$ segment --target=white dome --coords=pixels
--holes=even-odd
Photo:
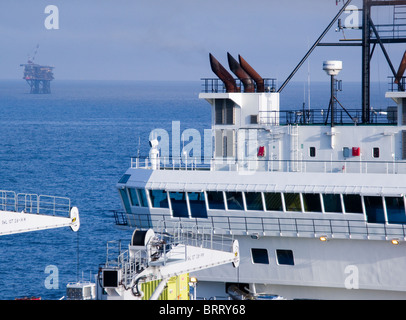
[[[339,73],[342,69],[342,61],[328,60],[330,61],[324,61],[323,64],[323,70],[326,71],[327,74],[331,76],[331,75],[335,76],[339,74]]]

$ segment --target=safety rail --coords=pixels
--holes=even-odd
[[[120,261],[121,263],[120,257],[123,253],[122,248],[122,240],[109,240],[111,241],[107,241],[106,248],[106,260],[105,265],[110,266],[116,267],[120,267],[121,265]]]
[[[121,240],[107,242],[107,248],[105,268],[114,268],[122,270],[122,275],[121,284],[126,287],[130,286],[139,274],[146,268],[153,265],[165,265],[171,262],[182,261],[188,261],[188,247],[190,246],[228,252],[232,252],[234,237],[223,233],[217,234],[211,227],[205,226],[202,234],[202,229],[190,223],[178,222],[173,224],[169,231],[162,223],[155,226],[155,235],[143,249],[141,249],[130,246],[128,250],[121,251]]]
[[[68,216],[70,212],[71,206],[71,202],[69,198],[44,195],[17,193],[13,192],[15,191],[0,190],[0,211],[22,212],[27,213],[48,215],[59,216]]]
[[[262,235],[293,236],[302,237],[313,237],[322,235],[340,238],[372,238],[376,237],[381,238],[401,238],[406,239],[406,224],[398,224],[370,223],[362,219],[339,219],[323,218],[271,217],[241,217],[231,216],[211,215],[207,218],[185,218],[180,222],[181,218],[173,218],[167,215],[134,214],[130,222],[132,227],[147,229],[159,226],[160,228],[169,229],[187,220],[195,225],[195,234],[204,234],[206,229],[210,228],[214,234],[220,234],[226,230],[229,234],[237,235],[241,234]]]
[[[128,225],[127,216],[126,218],[126,213],[121,211],[113,210],[109,210],[113,213],[115,220],[116,225],[120,226],[124,226]]]
[[[205,93],[224,93],[226,92],[226,88],[224,84],[220,79],[216,78],[202,78],[201,80],[203,81],[202,86],[202,92]],[[277,82],[278,81],[274,78],[263,78],[265,91],[268,92],[276,92]],[[242,91],[244,91],[240,89],[243,88],[242,80],[238,79],[234,79],[236,82],[238,88]],[[256,87],[254,91],[257,91]]]
[[[328,107],[324,109],[313,109],[269,111],[259,111],[258,124],[276,125],[280,126],[287,125],[330,125],[331,121],[331,116]],[[384,109],[372,109],[370,113],[370,122],[367,124],[361,124],[362,116],[362,112],[358,109],[337,109],[334,113],[334,123],[336,126],[343,125],[397,125],[397,106],[391,106]]]
[[[270,172],[290,172],[313,173],[374,174],[406,174],[406,161],[393,160],[391,161],[369,160],[363,160],[360,155],[359,160],[307,160],[303,159],[301,154],[298,160],[283,160],[279,159],[271,160],[259,158],[257,159],[247,159],[237,160],[233,158],[222,159],[204,158],[197,157],[191,158],[184,158],[176,157],[172,158],[160,157],[156,160],[156,166],[154,167],[150,158],[131,158],[131,168],[136,169],[175,170],[194,171],[198,170],[227,171],[232,171],[243,172],[247,171]]]
[[[395,20],[394,23],[382,24],[377,25],[375,26],[380,36],[381,41],[382,40],[389,39],[405,39],[406,37],[406,24],[404,23],[395,23]],[[371,33],[371,39],[377,40],[375,33]],[[401,12],[405,15],[406,12]]]
[[[388,77],[389,81],[389,91],[392,92],[397,92],[395,91],[401,92],[405,91],[406,87],[406,77],[402,77],[396,84],[395,81],[395,77],[391,76]]]

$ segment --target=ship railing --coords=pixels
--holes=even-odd
[[[272,217],[260,217],[256,216],[248,217],[244,217],[217,215],[211,215],[207,218],[187,218],[189,222],[195,224],[195,234],[204,234],[205,230],[213,230],[213,234],[217,235],[225,232],[231,235],[249,235],[253,237],[268,235],[271,236],[316,237],[324,236],[333,238],[386,239],[406,239],[406,224],[401,222],[388,224],[382,223],[371,223],[361,218],[357,219],[349,219],[345,218],[341,219],[322,218]],[[158,226],[170,229],[180,223],[179,220],[186,218],[173,218],[167,215],[156,215],[138,214],[133,217],[132,222],[132,227],[143,228],[153,228]]]
[[[219,232],[219,228],[215,228],[210,225],[202,225],[198,226],[193,220],[192,222],[186,221],[178,221],[171,225],[159,224],[160,229],[162,234],[170,234],[170,242],[177,245],[179,244],[205,248],[228,252],[232,251],[234,237],[224,232]]]
[[[128,225],[128,222],[127,217],[125,212],[116,210],[110,210],[110,212],[112,212],[114,216],[116,225],[120,226],[124,226]]]
[[[127,250],[121,250],[121,240],[117,241],[108,241],[105,267],[108,268],[116,268],[122,270],[122,279],[121,283],[125,286],[129,286],[137,276],[141,272],[150,265],[165,265],[171,261],[188,260],[188,246],[192,246],[197,247],[228,252],[232,252],[234,237],[224,232],[216,233],[214,229],[209,226],[204,226],[198,227],[192,223],[180,221],[172,224],[170,228],[164,228],[164,225],[158,223],[154,228],[156,236],[142,249],[131,247]]]
[[[202,78],[202,92],[205,93],[226,93],[226,88],[224,84],[220,79],[216,78]],[[264,82],[265,93],[266,92],[276,92],[277,84],[277,79],[273,78],[263,78]],[[235,81],[239,90],[243,92],[244,91],[244,87],[241,79],[236,78]],[[256,84],[254,83],[255,88],[255,92],[257,91]]]
[[[397,92],[402,92],[406,90],[406,77],[402,77],[398,83],[395,83],[395,77],[391,76],[388,77],[389,81],[389,91],[394,92],[399,91]]]
[[[330,125],[331,121],[331,116],[329,113],[328,108],[324,109],[314,109],[267,111],[259,111],[258,118],[258,124],[267,125],[275,125],[279,126],[288,125]],[[397,106],[390,106],[383,109],[372,109],[370,113],[370,121],[367,125],[397,125]],[[360,109],[337,109],[334,113],[334,121],[335,125],[361,125],[362,113]]]
[[[71,199],[64,197],[58,197],[46,195],[29,194],[19,193],[13,192],[15,191],[0,190],[0,210],[3,211],[22,212],[27,213],[48,215],[59,216],[65,216],[69,215],[71,207]]]
[[[393,23],[375,25],[376,28],[380,36],[381,41],[382,40],[389,39],[400,39],[402,40],[406,38],[406,24],[397,22],[395,19]],[[375,33],[371,33],[371,39],[377,40]],[[400,20],[398,17],[397,21],[402,20],[406,20],[402,17]],[[404,12],[399,13],[403,15],[406,13]]]
[[[406,161],[396,160],[389,161],[371,160],[364,160],[359,156],[351,158],[359,158],[359,160],[309,160],[303,159],[303,155],[299,153],[298,160],[285,160],[277,159],[277,154],[270,154],[269,156],[272,160],[254,157],[242,159],[226,158],[210,158],[212,159],[198,157],[182,158],[177,157],[173,158],[161,157],[157,159],[154,166],[150,158],[131,158],[131,168],[138,169],[171,170],[196,171],[206,170],[217,171],[234,171],[243,173],[264,172],[288,172],[317,173],[370,174],[374,173],[379,174],[406,174]],[[352,151],[348,150],[349,155]]]
[[[157,163],[156,168],[159,170],[210,170],[213,159],[203,159],[199,157],[159,157]],[[131,158],[131,168],[139,169],[140,168],[151,169],[153,166],[153,161],[148,157],[142,158],[136,157],[138,158]]]

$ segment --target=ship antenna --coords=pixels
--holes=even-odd
[[[296,73],[318,45],[338,19],[345,10],[347,6],[351,3],[352,0],[348,0],[343,6],[342,8],[333,19],[327,27],[316,41],[308,51],[299,63],[285,81],[278,90],[277,92],[280,93],[290,81],[294,76]]]

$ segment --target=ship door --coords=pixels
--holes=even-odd
[[[216,158],[234,158],[235,156],[235,131],[233,130],[224,130],[220,129],[215,131],[215,152]]]
[[[280,171],[281,169],[281,141],[278,139],[271,139],[269,143],[268,168],[269,171]]]

